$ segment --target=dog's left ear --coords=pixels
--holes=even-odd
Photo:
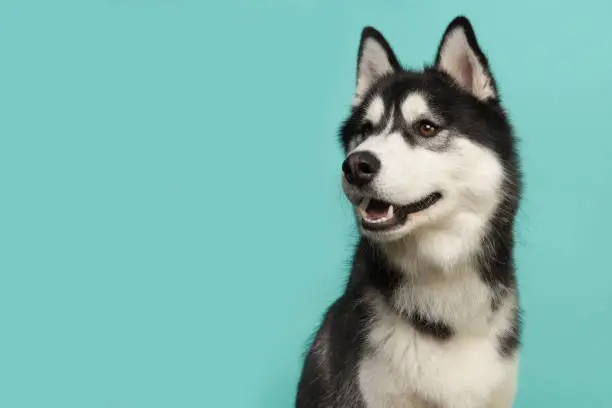
[[[497,99],[497,91],[494,79],[490,71],[487,59],[478,44],[472,25],[466,17],[459,16],[450,23],[443,36],[437,54],[435,65],[437,69],[445,72],[461,87],[471,93],[479,99],[485,101]]]

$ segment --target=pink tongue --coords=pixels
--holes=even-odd
[[[378,219],[385,218],[387,215],[387,211],[389,210],[375,210],[367,209],[366,211],[369,219]]]

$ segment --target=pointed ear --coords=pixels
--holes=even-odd
[[[357,63],[357,76],[355,96],[353,102],[354,106],[359,105],[369,90],[376,81],[384,76],[395,72],[401,70],[400,64],[388,43],[380,32],[372,27],[366,27],[362,30]]]
[[[460,86],[481,100],[496,100],[498,95],[494,79],[489,69],[487,58],[480,49],[471,24],[467,18],[461,16],[454,19],[449,25],[444,34],[437,54],[435,66],[438,70],[444,71]]]

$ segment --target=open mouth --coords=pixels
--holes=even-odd
[[[375,231],[380,231],[393,228],[404,223],[407,217],[411,214],[422,211],[430,207],[443,197],[438,191],[430,194],[421,200],[407,205],[399,206],[381,200],[365,197],[359,205],[359,212],[361,219],[361,224],[364,229]]]

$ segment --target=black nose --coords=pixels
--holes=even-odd
[[[374,178],[380,169],[380,161],[375,155],[367,151],[361,151],[350,154],[344,161],[342,165],[342,169],[346,179],[349,183],[359,187],[366,185]]]

